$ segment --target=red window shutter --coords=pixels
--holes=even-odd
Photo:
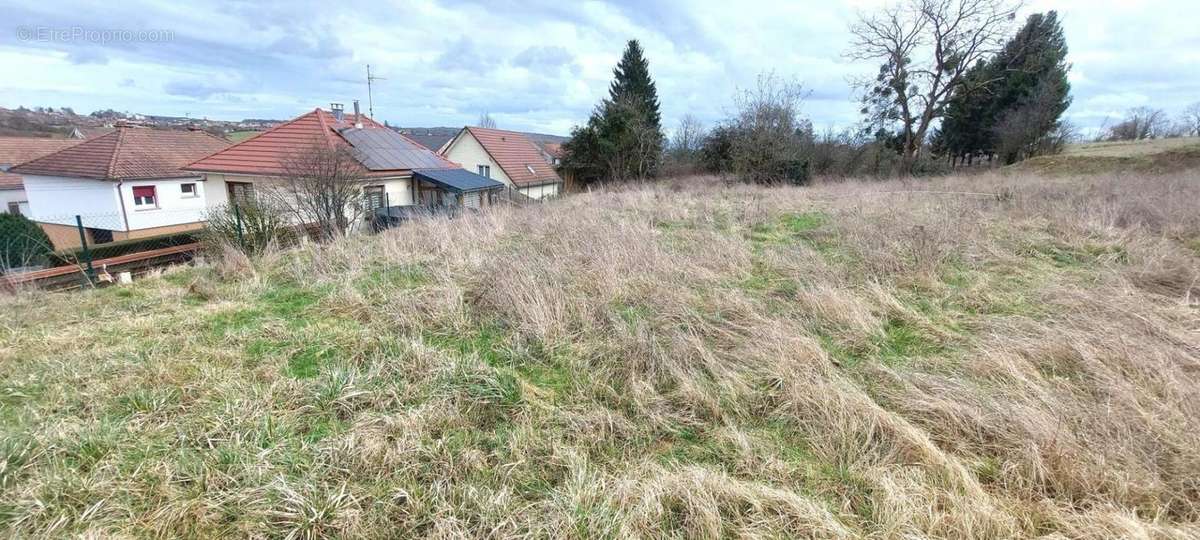
[[[132,188],[134,198],[143,197],[148,197],[153,198],[155,195],[155,186],[137,186]]]

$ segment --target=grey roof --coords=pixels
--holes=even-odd
[[[403,170],[422,168],[443,168],[452,165],[436,154],[390,129],[384,128],[355,128],[344,129],[339,132],[353,147],[357,158],[370,171]]]
[[[436,152],[447,142],[453,138],[454,133],[449,134],[437,133],[421,131],[422,132],[411,132],[406,134],[409,138],[431,150]]]
[[[430,182],[438,185],[450,191],[458,193],[490,190],[504,188],[503,183],[460,168],[438,168],[434,169],[413,169],[413,174],[416,179]]]

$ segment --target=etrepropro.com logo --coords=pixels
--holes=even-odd
[[[168,42],[174,40],[174,31],[165,29],[136,30],[128,29],[105,29],[89,28],[81,26],[63,27],[33,26],[18,26],[17,31],[17,37],[20,41],[94,43],[98,44],[111,43],[151,43]]]

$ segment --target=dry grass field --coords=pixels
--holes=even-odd
[[[1047,175],[1076,176],[1083,174],[1106,174],[1112,171],[1124,171],[1143,174],[1161,174],[1176,173],[1200,167],[1200,138],[1194,137],[1108,142],[1094,142],[1071,144],[1060,154],[1035,157],[1016,164],[1013,168],[1028,174]]]
[[[1200,175],[1041,177],[1012,173],[908,182],[827,184],[808,188],[728,187],[706,178],[571,197],[547,205],[451,220],[432,219],[388,232],[246,260],[233,252],[124,286],[81,293],[19,293],[0,302],[0,535],[13,537],[714,538],[1197,538],[1200,530]]]

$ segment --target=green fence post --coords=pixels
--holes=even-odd
[[[243,233],[243,223],[239,205],[235,204],[233,205],[237,228],[237,236],[241,250],[245,252],[246,248]]]
[[[88,246],[85,230],[80,215],[76,215],[76,222],[81,244],[81,253],[84,259],[86,267],[86,274],[89,284],[94,284],[95,276],[92,260],[91,252]]]

